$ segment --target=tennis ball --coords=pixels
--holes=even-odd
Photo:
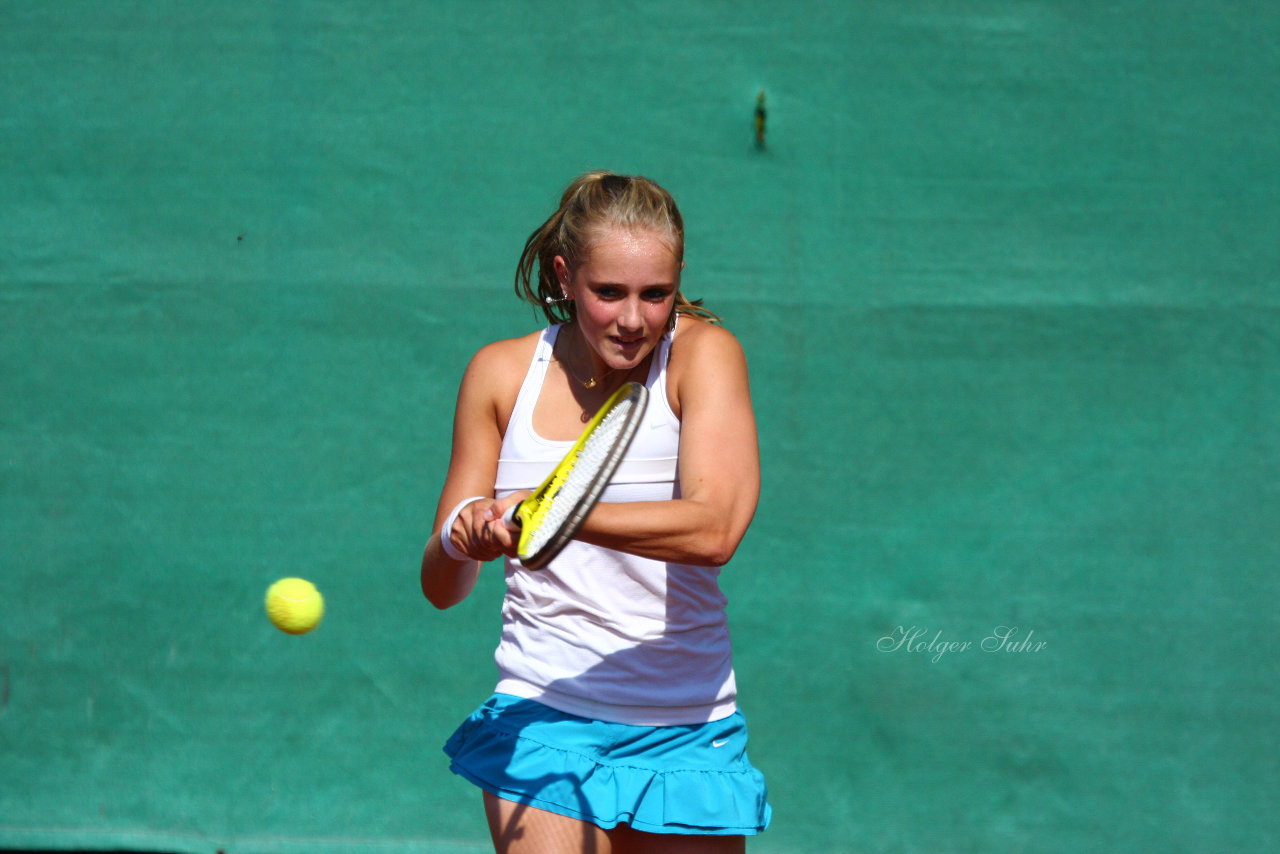
[[[267,614],[272,623],[283,632],[297,635],[306,633],[316,628],[324,614],[324,599],[312,583],[304,579],[291,577],[279,580],[270,586],[266,594],[265,605]]]

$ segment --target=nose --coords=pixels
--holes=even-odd
[[[627,299],[621,311],[618,316],[618,324],[620,328],[629,331],[637,331],[641,329],[643,325],[643,312],[639,301],[635,299]]]

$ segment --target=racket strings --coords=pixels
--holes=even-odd
[[[597,473],[610,454],[627,422],[627,413],[635,404],[625,401],[610,411],[586,439],[567,471],[555,478],[526,525],[529,530],[529,539],[525,552],[535,554],[552,538],[576,507],[579,501],[590,489]]]

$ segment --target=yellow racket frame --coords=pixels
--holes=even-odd
[[[637,393],[641,395],[639,405],[642,411],[647,403],[647,389],[639,383],[629,382],[617,390],[600,408],[584,429],[577,441],[538,488],[518,505],[513,515],[521,528],[517,550],[522,561],[529,556],[529,547],[531,539],[545,518],[562,486],[577,462],[582,449],[595,430],[610,412],[623,400]],[[545,560],[537,565],[545,565]]]

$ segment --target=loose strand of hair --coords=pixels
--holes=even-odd
[[[674,311],[679,314],[696,317],[707,322],[719,325],[723,325],[723,320],[719,315],[704,307],[702,299],[690,300],[681,293],[677,292]]]
[[[564,310],[561,302],[547,303],[547,297],[557,301],[561,295],[556,292],[553,270],[554,239],[564,212],[562,207],[530,234],[524,245],[517,268],[514,285],[517,296],[539,308],[551,324],[571,319],[572,309]],[[533,280],[535,267],[537,268],[537,286],[535,289]]]

